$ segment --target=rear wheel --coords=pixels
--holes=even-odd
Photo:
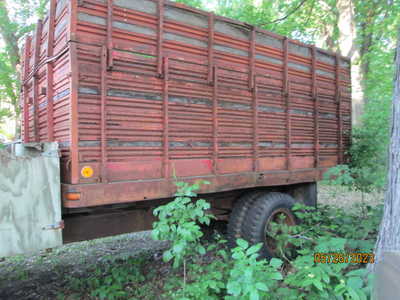
[[[236,240],[242,237],[242,228],[244,220],[248,211],[252,206],[257,197],[258,197],[263,193],[255,191],[256,192],[251,192],[244,195],[239,198],[234,205],[233,209],[230,215],[228,224],[227,229],[227,234],[228,244],[231,248],[236,247]]]
[[[264,258],[270,258],[274,256],[276,252],[276,243],[274,239],[268,235],[272,222],[280,223],[284,223],[290,226],[296,224],[296,220],[291,210],[291,209],[295,202],[293,198],[286,194],[273,192],[260,195],[252,204],[250,209],[247,210],[242,229],[242,235],[249,243],[254,244],[262,243],[263,245],[260,251],[260,256]]]

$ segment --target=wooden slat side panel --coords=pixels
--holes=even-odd
[[[37,97],[38,113],[36,117],[38,126],[37,134],[40,141],[52,139],[60,142],[66,176],[64,182],[83,183],[97,182],[105,178],[109,181],[149,179],[160,179],[175,175],[184,177],[249,172],[261,172],[323,168],[336,165],[350,144],[351,116],[351,95],[350,66],[346,59],[316,48],[288,39],[286,47],[283,37],[244,24],[167,1],[138,0],[134,2],[125,0],[105,1],[94,0],[74,1],[54,1],[54,19],[48,17],[43,21],[38,59],[34,68],[35,37],[25,53],[26,61],[24,89],[25,106],[29,109],[24,114],[24,135],[31,140],[35,138],[33,104],[29,99]],[[93,166],[94,176],[88,180],[80,177],[80,168],[86,165]],[[46,61],[52,53],[56,57],[50,66]],[[64,50],[67,46],[76,49],[74,53]],[[47,104],[52,97],[52,108]],[[51,22],[55,30],[49,30]],[[340,105],[336,102],[340,94]]]
[[[237,22],[162,1],[141,0],[141,6],[122,0],[114,1],[111,17],[108,1],[86,0],[77,10],[76,40],[78,44],[79,86],[79,164],[93,163],[96,175],[91,179],[80,178],[81,182],[96,182],[101,174],[101,85],[100,50],[103,45],[107,46],[112,69],[107,72],[106,126],[107,146],[106,169],[111,181],[138,179],[161,178],[166,163],[171,173],[176,172],[183,176],[215,174],[218,169],[221,174],[253,171],[255,154],[259,171],[315,168],[315,154],[319,154],[320,167],[332,166],[338,162],[340,138],[343,152],[349,144],[350,116],[350,77],[348,61],[340,57],[337,68],[335,55],[317,48],[313,54],[312,47],[287,39],[287,64],[284,59],[284,38]],[[161,62],[168,56],[168,119],[165,123],[165,79]],[[337,95],[339,89],[341,96],[340,112],[343,132],[339,135]],[[253,91],[254,76],[258,77],[256,95]],[[254,124],[257,124],[257,145],[254,144]],[[168,159],[163,158],[166,140],[168,144]],[[189,170],[186,164],[188,160],[193,163]],[[216,83],[214,73],[217,68],[218,74]],[[254,107],[255,96],[258,106]],[[257,109],[257,123],[254,118]]]

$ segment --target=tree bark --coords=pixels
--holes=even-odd
[[[353,125],[357,125],[360,123],[364,105],[364,91],[362,83],[363,79],[363,74],[360,62],[361,55],[360,50],[357,44],[357,31],[355,17],[354,5],[353,0],[337,0],[336,5],[338,12],[338,25],[339,33],[338,44],[341,54],[350,58],[352,62],[351,72],[352,74],[352,108],[353,112],[352,115],[353,119],[352,121]]]
[[[396,70],[394,84],[394,89],[392,107],[392,116],[391,137],[389,155],[388,185],[385,197],[383,218],[381,224],[375,251],[375,267],[381,260],[384,252],[400,252],[400,176],[399,172],[400,168],[400,27],[398,33],[398,39],[396,53]]]
[[[362,42],[360,52],[360,54],[362,58],[361,69],[363,73],[363,74],[367,75],[369,71],[369,66],[370,60],[367,56],[366,58],[365,56],[369,51],[373,41],[373,33],[372,31],[368,31],[368,26],[367,21],[361,24],[361,29],[362,33],[361,34],[362,38]]]
[[[319,37],[316,41],[316,46],[318,47],[327,49],[331,51],[335,51],[335,43],[333,38],[334,26],[333,24],[329,24],[329,23],[325,25]]]
[[[337,21],[333,23],[331,22],[325,22],[323,28],[322,26],[321,31],[316,39],[315,43],[317,47],[324,48],[329,50],[333,52],[337,51],[337,48],[335,43],[334,34],[335,29],[337,26]],[[331,3],[327,3],[326,1],[320,1],[319,4],[319,10],[326,14],[333,13],[334,11],[334,7],[332,7]],[[339,18],[338,17],[336,13],[335,15],[335,19]]]

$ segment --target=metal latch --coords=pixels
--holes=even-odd
[[[53,230],[64,229],[65,225],[64,227],[64,222],[62,219],[60,222],[53,224],[48,225],[43,227],[42,230]]]

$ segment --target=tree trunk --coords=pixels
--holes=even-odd
[[[399,172],[400,168],[400,29],[399,27],[396,57],[396,69],[394,85],[394,91],[392,107],[392,116],[391,139],[389,153],[388,185],[385,197],[383,220],[381,224],[375,251],[375,265],[381,261],[384,252],[400,252],[400,176]]]
[[[369,71],[369,66],[370,60],[368,57],[364,57],[364,55],[368,54],[372,45],[373,39],[373,32],[370,30],[368,30],[368,26],[367,21],[361,24],[361,29],[362,43],[361,45],[360,54],[362,58],[361,69],[363,73],[363,74],[367,75]]]
[[[342,55],[346,56],[351,58],[352,64],[351,70],[352,76],[352,108],[353,112],[352,115],[353,119],[352,122],[354,126],[360,123],[360,118],[363,111],[364,101],[364,93],[362,84],[363,78],[362,69],[360,63],[360,50],[357,44],[357,33],[353,0],[337,0],[336,5],[338,12],[338,18],[339,40],[338,38],[339,49]]]
[[[335,44],[334,33],[335,29],[337,26],[337,21],[333,23],[332,22],[328,22],[324,23],[324,26],[322,26],[321,31],[317,37],[315,41],[315,45],[318,47],[330,50],[330,51],[335,52],[337,49]],[[329,4],[325,1],[320,1],[319,3],[320,7],[319,8],[322,12],[326,14],[333,13],[334,9],[331,4]],[[335,15],[336,19],[338,18],[337,14],[336,16]]]
[[[334,25],[332,24],[326,24],[322,30],[322,31],[319,37],[316,41],[316,46],[322,48],[327,49],[331,51],[335,51],[335,45],[333,37],[334,27]]]

